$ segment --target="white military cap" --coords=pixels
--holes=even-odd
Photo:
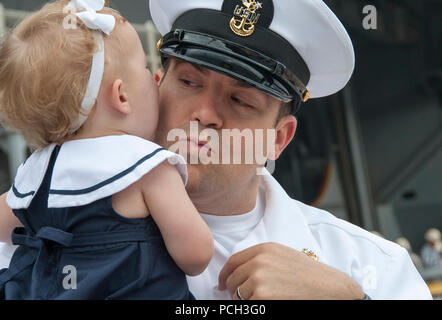
[[[318,0],[160,0],[150,0],[151,15],[158,30],[164,36],[158,47],[163,56],[174,56],[206,67],[244,81],[283,101],[300,100],[305,101],[309,98],[316,98],[331,95],[342,89],[348,82],[353,72],[355,62],[354,51],[350,37],[341,22],[323,1]]]

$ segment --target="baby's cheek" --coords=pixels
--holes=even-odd
[[[159,121],[158,112],[158,108],[151,108],[154,109],[149,112],[149,115],[146,120],[146,130],[150,140],[154,139],[158,126],[158,119]]]

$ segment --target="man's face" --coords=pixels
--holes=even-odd
[[[174,129],[182,129],[190,136],[190,122],[195,121],[198,125],[199,133],[205,129],[215,129],[220,139],[218,149],[208,141],[211,148],[208,154],[218,156],[222,162],[221,155],[226,148],[226,142],[222,138],[222,129],[250,129],[253,134],[255,146],[261,144],[261,150],[266,150],[266,146],[262,146],[266,138],[266,129],[274,129],[281,102],[243,83],[222,74],[190,64],[180,60],[172,59],[166,75],[157,72],[157,81],[161,81],[160,88],[160,119],[157,134],[157,142],[167,149],[177,141],[167,141],[168,133]],[[245,164],[245,147],[243,138],[241,164],[217,164],[188,164],[189,180],[186,188],[192,200],[216,194],[229,197],[229,193],[245,189],[258,179],[257,168],[264,166],[256,163]],[[188,143],[189,150],[188,157],[192,152],[198,153],[204,146]],[[255,139],[256,129],[263,129],[264,134],[263,139]],[[231,142],[229,149],[231,160],[236,156]]]

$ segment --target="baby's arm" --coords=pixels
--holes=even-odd
[[[144,200],[152,216],[160,230],[168,250],[170,254],[181,269],[187,274],[191,276],[197,275],[204,271],[213,255],[213,239],[209,228],[202,218],[189,198],[177,169],[166,161],[160,165],[149,173],[142,182],[142,189]]]
[[[14,228],[23,226],[19,219],[14,215],[11,208],[7,205],[6,200],[7,192],[0,197],[0,242],[4,242],[10,244],[11,244],[11,235]]]

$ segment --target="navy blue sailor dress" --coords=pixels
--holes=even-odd
[[[71,141],[65,143],[60,146],[54,145],[33,153],[19,169],[14,183],[7,197],[7,203],[25,227],[13,230],[12,241],[18,246],[7,269],[0,270],[0,299],[27,300],[59,299],[90,300],[117,299],[191,300],[195,298],[188,288],[185,275],[178,267],[169,254],[159,230],[151,216],[144,219],[129,219],[118,214],[112,207],[112,195],[126,188],[162,162],[168,160],[176,166],[186,184],[187,172],[184,159],[149,141],[133,136],[123,135]]]

